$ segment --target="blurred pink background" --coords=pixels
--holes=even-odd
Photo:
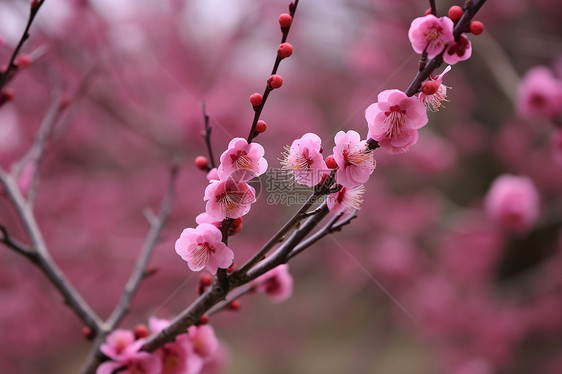
[[[531,67],[546,66],[558,81],[562,78],[562,7],[554,0],[496,0],[487,2],[475,19],[485,22],[484,34],[470,37],[474,55],[445,76],[450,101],[439,113],[429,113],[429,124],[420,131],[420,139],[410,152],[399,156],[375,152],[378,166],[368,183],[364,206],[353,224],[298,256],[290,265],[295,287],[292,299],[276,305],[261,295],[245,297],[238,312],[225,311],[210,320],[225,347],[224,373],[445,373],[449,374],[562,373],[562,219],[560,142],[556,143],[555,120],[538,115],[518,116],[517,95],[519,80]],[[225,149],[231,137],[247,137],[253,113],[248,97],[254,92],[263,92],[281,36],[277,16],[287,10],[288,1],[228,0],[48,0],[40,11],[23,51],[41,58],[19,73],[9,86],[15,90],[15,100],[0,107],[0,165],[8,170],[27,150],[50,104],[64,95],[75,99],[57,128],[41,166],[35,213],[55,261],[99,314],[105,318],[115,305],[149,228],[143,211],[158,208],[172,162],[182,163],[175,204],[149,267],[159,271],[144,282],[123,325],[128,329],[153,317],[170,318],[195,299],[198,278],[175,253],[172,245],[183,228],[195,226],[195,216],[204,210],[205,175],[192,164],[195,157],[207,153],[200,133],[203,127],[202,101],[210,114],[215,158]],[[284,86],[271,94],[262,117],[269,127],[255,140],[265,147],[270,167],[278,167],[283,147],[308,131],[320,135],[327,157],[337,130],[354,130],[366,137],[365,109],[383,89],[406,89],[419,64],[406,36],[411,19],[422,15],[429,4],[420,1],[304,0],[300,2],[288,40],[296,51],[280,65]],[[76,373],[91,346],[81,335],[82,326],[43,275],[25,259],[4,247],[0,248],[0,366],[2,373]],[[524,230],[513,231],[488,215],[483,203],[494,178],[505,173],[529,177],[540,195],[538,218]],[[298,209],[296,205],[269,205],[265,188],[244,220],[244,229],[229,240],[238,264],[251,255]],[[0,1],[0,63],[5,65],[25,25],[29,1]],[[28,241],[7,198],[0,194],[0,220],[16,238]],[[443,16],[454,2],[437,1],[438,14]],[[88,76],[87,92],[75,98],[75,92]]]

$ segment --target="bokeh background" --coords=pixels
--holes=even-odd
[[[240,312],[225,311],[211,320],[223,345],[223,373],[452,373],[456,374],[535,373],[562,373],[562,199],[562,166],[557,160],[555,121],[539,116],[522,118],[518,115],[517,90],[521,78],[531,67],[544,66],[562,78],[562,8],[556,0],[489,0],[475,19],[484,21],[485,33],[472,36],[473,56],[445,76],[450,102],[421,130],[419,142],[406,155],[377,154],[378,167],[368,183],[364,206],[353,224],[300,255],[289,265],[295,281],[293,298],[278,305],[259,295],[245,297]],[[272,67],[280,37],[278,14],[287,11],[287,0],[47,0],[23,49],[36,60],[10,83],[16,98],[0,107],[0,165],[6,169],[25,153],[49,107],[62,98],[72,102],[56,128],[40,167],[40,182],[34,210],[55,260],[100,315],[107,316],[115,305],[148,230],[145,211],[158,209],[172,163],[181,163],[176,201],[149,267],[159,271],[144,282],[123,327],[130,328],[153,315],[169,319],[195,299],[198,279],[172,249],[182,228],[195,226],[195,216],[204,210],[205,175],[192,164],[195,157],[204,153],[202,101],[211,116],[213,146],[218,157],[233,136],[247,137],[253,112],[247,97],[254,92],[262,92]],[[363,111],[383,89],[406,89],[419,64],[406,36],[410,22],[429,6],[424,1],[301,0],[289,38],[296,52],[280,66],[284,87],[272,93],[262,116],[269,126],[256,140],[265,147],[270,166],[278,168],[283,147],[307,131],[319,134],[328,155],[337,131],[354,129],[366,137],[367,129]],[[0,372],[5,373],[76,373],[91,346],[81,335],[82,326],[37,268],[5,247],[0,250]],[[493,179],[504,173],[529,176],[540,192],[540,217],[528,230],[513,233],[487,216],[483,202]],[[268,204],[265,189],[245,219],[243,231],[230,239],[238,264],[261,246],[298,207]],[[5,65],[26,23],[29,1],[0,0],[0,62]],[[27,240],[8,200],[0,195],[0,222],[22,241]],[[444,15],[455,2],[437,0],[438,15]]]

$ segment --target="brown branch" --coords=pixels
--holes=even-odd
[[[338,223],[343,214],[336,215],[329,221],[318,231],[314,234],[304,240],[299,244],[290,252],[288,256],[288,260],[289,260],[306,249],[308,248],[327,235],[337,231],[340,231],[343,226],[350,224],[353,219],[357,218],[357,211],[355,211],[344,220]]]
[[[254,107],[254,116],[249,134],[247,140],[250,144],[257,135],[255,130],[259,119],[263,110],[265,104],[269,95],[272,89],[268,82],[262,96],[262,101],[260,105]],[[283,58],[278,54],[277,54],[271,74],[272,75],[276,74],[278,70],[280,63]],[[281,44],[286,42],[292,24],[287,27],[282,29],[282,35]],[[289,7],[291,17],[294,17],[299,1],[300,0],[295,0],[293,4],[292,2]]]
[[[211,136],[212,128],[209,123],[210,119],[210,118],[206,110],[206,106],[204,102],[203,101],[202,108],[204,120],[204,131],[202,132],[202,136],[204,137],[208,152],[210,164],[211,164],[211,168],[215,168],[216,166],[215,160],[212,148],[211,141]]]
[[[95,334],[102,329],[103,322],[71,284],[60,269],[52,259],[31,209],[22,195],[13,177],[0,170],[0,183],[4,186],[4,190],[10,200],[14,206],[19,217],[27,233],[32,244],[30,251],[34,253],[33,257],[28,258],[35,258],[34,264],[39,267],[63,297],[65,302],[75,313],[85,325],[91,328]]]
[[[175,188],[178,172],[177,166],[173,166],[170,171],[168,186],[162,201],[159,214],[151,222],[151,226],[146,238],[145,242],[138,257],[132,272],[117,305],[106,323],[110,330],[114,329],[120,322],[129,310],[132,299],[146,275],[146,269],[151,255],[159,239],[160,234],[170,212],[172,203],[175,193]]]
[[[435,0],[429,0],[430,5],[431,13],[432,14],[436,16],[437,16],[437,12]]]
[[[33,262],[37,261],[36,260],[36,254],[29,248],[22,243],[12,238],[9,234],[5,226],[0,224],[0,232],[2,233],[2,237],[0,237],[0,242],[4,244],[9,248],[24,256],[28,258]]]
[[[43,4],[45,0],[32,0],[30,7],[30,11],[26,27],[17,45],[12,54],[6,70],[0,74],[0,90],[11,80],[19,67],[15,64],[15,60],[19,53],[22,47],[25,42],[29,37],[29,31],[32,24],[40,8]]]

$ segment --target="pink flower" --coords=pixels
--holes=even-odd
[[[117,372],[121,374],[163,374],[161,361],[156,355],[145,352],[141,352],[118,362],[107,362],[100,365],[95,374],[111,374]]]
[[[523,176],[519,176],[504,174],[495,179],[488,192],[485,201],[485,209],[489,216],[490,216],[506,229],[516,232],[526,232],[536,221],[539,214],[539,194],[534,184],[530,178]]]
[[[175,244],[175,251],[180,255],[183,260],[187,261],[189,268],[193,271],[199,271],[204,268],[208,269],[211,273],[216,273],[218,268],[228,268],[232,263],[234,256],[233,251],[222,242],[222,233],[217,227],[211,224],[204,223],[197,226],[195,229],[191,228],[184,229],[179,238]]]
[[[234,180],[246,181],[262,174],[266,171],[268,165],[267,160],[263,157],[265,152],[263,147],[256,143],[252,143],[248,144],[246,140],[242,138],[233,138],[230,142],[226,151],[220,156],[220,164],[218,168],[218,175],[221,180],[225,179],[231,175]]]
[[[424,50],[426,51],[429,59],[431,59],[441,53],[447,44],[454,42],[453,30],[454,24],[450,18],[446,17],[437,18],[437,17],[431,14],[413,20],[408,33],[408,36],[414,50],[416,52],[421,54]]]
[[[162,373],[171,374],[198,374],[203,366],[204,361],[201,356],[194,353],[193,346],[189,340],[187,334],[179,334],[174,342],[168,343],[161,348],[155,351],[154,354],[159,357],[162,365]],[[149,327],[153,333],[157,333],[168,326],[170,323],[168,320],[151,317],[149,320]]]
[[[519,85],[518,90],[517,107],[519,114],[525,117],[529,117],[538,116],[551,119],[562,112],[562,81],[554,77],[550,70],[541,66],[530,69],[525,75]]]
[[[318,184],[323,180],[324,176],[330,175],[321,153],[321,139],[315,134],[311,133],[307,133],[299,139],[295,140],[285,153],[285,157],[282,162],[283,168],[289,171],[294,177],[297,183],[312,187]]]
[[[363,202],[363,196],[366,190],[363,185],[359,185],[351,188],[343,187],[339,192],[328,195],[327,203],[328,209],[335,214],[339,214],[347,212],[352,212],[360,209]]]
[[[208,181],[215,180],[219,180],[218,171],[218,169],[217,168],[213,168],[207,173],[206,177]]]
[[[374,159],[374,154],[366,147],[366,141],[361,141],[358,133],[354,131],[349,131],[346,133],[340,130],[335,137],[335,146],[333,149],[334,158],[338,166],[336,173],[336,182],[346,187],[352,187],[366,182],[375,168],[376,163]]]
[[[208,213],[204,212],[197,216],[195,220],[198,225],[205,223],[211,224],[215,226],[220,229],[222,225],[222,221],[218,221],[212,218]]]
[[[211,217],[217,221],[221,221],[227,218],[236,219],[248,213],[253,202],[255,202],[255,189],[244,182],[235,180],[229,177],[228,179],[220,181],[212,180],[206,189],[204,199],[207,203],[206,206],[206,211]]]
[[[210,325],[202,325],[198,326],[189,326],[187,334],[188,339],[192,344],[194,353],[198,355],[204,359],[208,359],[217,351],[218,347],[218,340],[213,329]]]
[[[471,57],[472,49],[470,41],[465,35],[461,34],[458,40],[450,44],[447,49],[443,56],[443,59],[447,64],[452,65],[456,64],[457,62],[466,60]]]
[[[105,343],[100,346],[100,351],[113,360],[119,361],[131,357],[137,353],[144,342],[144,339],[140,339],[136,340],[133,332],[129,330],[117,329],[107,336]]]
[[[258,292],[263,292],[267,294],[272,301],[278,303],[287,300],[292,295],[293,287],[293,280],[291,275],[289,272],[287,264],[281,264],[255,279],[252,284]]]
[[[451,70],[450,64],[441,74],[436,77],[431,77],[430,80],[434,82],[438,87],[435,93],[428,95],[422,92],[419,93],[418,97],[420,101],[427,107],[427,109],[433,112],[439,111],[439,108],[443,107],[442,102],[445,101],[449,101],[446,99],[447,95],[447,88],[449,88],[442,83],[442,79],[445,74]]]
[[[416,98],[408,97],[401,91],[395,90],[385,90],[378,95],[378,102],[370,105],[365,111],[365,115],[369,129],[368,136],[378,141],[381,148],[393,153],[401,153],[406,152],[410,145],[415,144],[418,138],[418,134],[417,130],[427,124],[428,120],[425,106]]]

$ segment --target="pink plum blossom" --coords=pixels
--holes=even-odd
[[[281,264],[255,279],[252,284],[258,292],[263,292],[267,294],[272,301],[278,303],[287,300],[292,295],[293,287],[293,280],[291,275],[289,272],[289,268],[287,264]]]
[[[285,157],[282,161],[283,168],[289,171],[294,177],[297,183],[312,187],[320,183],[326,175],[330,175],[321,153],[321,139],[315,134],[311,133],[307,133],[300,138],[295,140],[285,153]]]
[[[346,187],[342,187],[339,191],[328,196],[327,203],[328,208],[331,212],[335,214],[339,214],[347,212],[352,212],[360,209],[363,202],[363,196],[366,190],[363,185],[359,185],[351,188]]]
[[[205,190],[204,200],[207,201],[206,207],[206,211],[211,217],[217,221],[221,221],[227,218],[236,219],[248,213],[253,202],[255,202],[255,189],[244,182],[235,180],[229,177],[225,180],[220,181],[212,180]]]
[[[425,50],[430,59],[436,56],[442,52],[446,45],[454,41],[453,31],[454,23],[450,18],[446,17],[437,18],[435,15],[430,14],[425,16],[414,19],[411,24],[408,34],[409,39],[415,52],[420,53],[420,54]]]
[[[461,34],[459,39],[449,45],[446,51],[443,56],[443,60],[449,65],[453,65],[460,61],[464,61],[471,57],[472,47],[469,39],[465,35]]]
[[[375,168],[376,163],[374,159],[374,154],[366,147],[366,141],[361,141],[358,133],[354,131],[349,131],[346,133],[340,130],[335,137],[335,146],[333,149],[333,156],[338,166],[336,173],[336,182],[345,187],[353,187],[366,182]]]
[[[187,334],[179,334],[174,342],[168,343],[154,352],[155,355],[160,358],[162,365],[162,373],[171,374],[194,374],[199,373],[203,365],[204,361],[202,357],[194,352],[193,346]],[[150,330],[154,333],[158,333],[170,324],[168,320],[151,317],[149,323]]]
[[[487,194],[485,201],[486,212],[503,227],[509,230],[517,232],[526,232],[536,221],[539,214],[539,194],[532,180],[528,177],[505,174],[496,178],[492,184]]]
[[[411,145],[415,144],[418,138],[418,134],[417,130],[427,124],[428,120],[425,106],[416,98],[409,97],[401,91],[395,89],[391,90],[385,90],[378,95],[378,102],[370,105],[365,111],[365,115],[369,129],[368,136],[378,141],[379,145],[384,149],[392,153],[401,153],[406,152]]]
[[[100,351],[113,360],[120,361],[131,357],[137,353],[144,342],[144,339],[140,339],[136,340],[133,331],[121,329],[116,329],[106,337],[105,343],[100,346]]]
[[[539,66],[531,69],[527,72],[520,83],[518,88],[517,107],[519,114],[524,117],[529,117],[538,116],[551,119],[562,112],[562,81],[555,78],[550,70],[545,67]]]
[[[234,256],[233,251],[222,242],[222,233],[215,225],[204,223],[197,226],[195,229],[189,228],[184,229],[179,238],[175,244],[175,249],[178,254],[183,260],[187,261],[189,268],[193,271],[199,271],[205,268],[215,274],[218,268],[228,268],[232,263]]]
[[[140,352],[119,362],[107,362],[100,365],[95,374],[112,374],[117,372],[121,374],[160,374],[164,373],[160,359],[156,355],[145,352]]]
[[[215,226],[220,229],[222,225],[222,221],[218,221],[212,218],[207,212],[203,212],[198,215],[195,220],[198,225],[205,223],[211,224]]]
[[[212,326],[208,325],[201,325],[199,326],[191,326],[188,328],[187,337],[192,344],[194,353],[199,356],[205,360],[209,358],[217,351],[219,343]]]
[[[435,77],[430,78],[430,80],[435,82],[438,86],[438,87],[435,93],[428,95],[426,95],[423,91],[419,93],[418,97],[421,102],[427,107],[427,109],[433,112],[439,111],[439,109],[443,106],[442,102],[447,101],[447,89],[448,87],[443,84],[442,81],[444,75],[451,70],[450,64],[441,74]]]
[[[267,160],[263,157],[265,153],[264,148],[260,145],[256,143],[248,143],[244,138],[235,138],[230,141],[227,150],[220,156],[220,164],[218,168],[218,177],[223,180],[230,176],[235,180],[246,181],[262,174],[266,171],[268,165]]]
[[[207,173],[206,177],[208,181],[215,180],[219,180],[218,171],[218,169],[217,168],[213,168]]]

